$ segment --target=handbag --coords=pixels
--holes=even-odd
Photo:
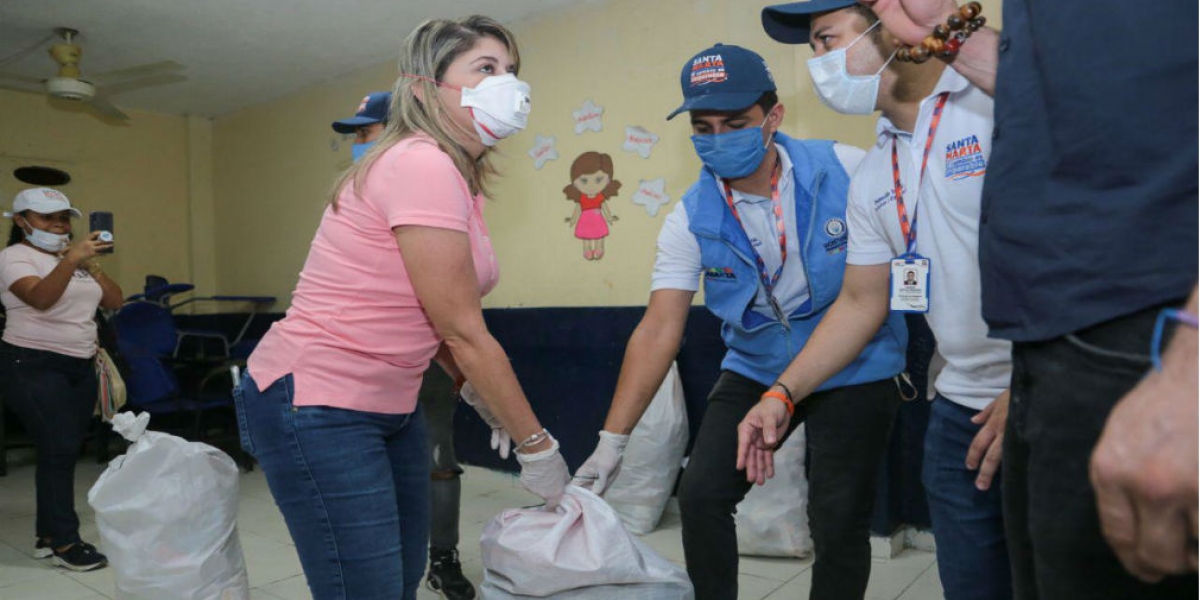
[[[98,379],[98,392],[96,412],[106,422],[111,422],[114,415],[125,405],[127,398],[125,382],[112,358],[104,348],[98,348],[95,357],[95,367]]]

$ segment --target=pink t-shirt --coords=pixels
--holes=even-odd
[[[339,193],[337,212],[328,207],[318,228],[285,319],[273,325],[249,359],[248,367],[261,391],[291,372],[295,387],[293,406],[322,405],[377,413],[400,414],[414,411],[423,374],[441,342],[412,287],[392,229],[406,224],[465,231],[469,236],[481,296],[495,287],[499,272],[482,213],[484,197],[471,195],[467,183],[448,156],[426,135],[415,135],[386,150],[371,167],[358,195],[350,184]]]
[[[17,244],[0,251],[0,298],[8,314],[2,340],[16,346],[53,352],[77,358],[90,358],[95,355],[97,346],[97,327],[94,317],[103,293],[99,285],[85,269],[76,269],[61,298],[47,310],[41,311],[26,304],[10,291],[11,284],[25,277],[45,278],[59,265],[60,258],[22,244]]]

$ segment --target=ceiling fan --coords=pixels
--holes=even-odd
[[[87,103],[97,116],[122,121],[128,121],[130,117],[110,102],[108,98],[117,94],[147,87],[185,81],[186,77],[178,73],[184,66],[172,61],[165,61],[145,64],[83,77],[78,64],[82,55],[82,48],[73,41],[80,33],[74,29],[62,27],[55,29],[55,34],[64,40],[49,47],[49,54],[60,67],[55,75],[45,79],[10,73],[0,73],[0,87],[25,91],[43,92],[53,98]],[[13,56],[23,56],[47,40],[42,39],[35,46]]]

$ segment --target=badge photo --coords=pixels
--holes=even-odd
[[[913,254],[895,258],[891,262],[891,273],[889,285],[890,293],[890,309],[893,311],[911,313],[926,313],[929,309],[929,270],[930,262],[928,258]]]

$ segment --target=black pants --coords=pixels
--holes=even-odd
[[[1136,385],[1151,365],[1148,356],[1157,308],[1112,321],[1047,342],[1014,344],[1012,390],[1004,451],[1004,511],[1016,600],[1032,600],[1197,598],[1197,575],[1170,578],[1152,587],[1141,582],[1126,572],[1102,536],[1088,470],[1092,452],[1115,403]]]
[[[36,475],[36,536],[49,539],[54,548],[79,542],[79,520],[74,507],[74,473],[80,450],[96,404],[97,382],[93,361],[50,352],[19,347],[0,342],[0,392],[33,440],[37,452]]]
[[[815,393],[798,406],[787,433],[806,420],[809,470],[809,521],[815,548],[811,598],[823,600],[862,599],[867,586],[870,569],[869,528],[875,494],[876,478],[900,401],[895,383],[891,379]],[[734,373],[723,372],[712,392],[678,493],[687,570],[695,588],[696,600],[737,600],[738,553],[734,517],[736,506],[751,488],[743,472],[736,469],[737,425],[758,401],[766,386]]]

